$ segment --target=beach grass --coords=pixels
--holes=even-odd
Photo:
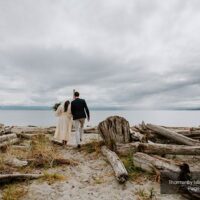
[[[20,184],[11,184],[9,185],[8,185],[3,189],[2,194],[2,200],[19,200],[23,198],[28,192],[27,186],[26,188],[24,185]]]
[[[103,142],[101,141],[92,141],[92,142],[82,145],[81,150],[82,150],[88,153],[88,154],[96,152],[94,153],[99,154],[101,151],[101,147],[103,144]]]
[[[44,175],[40,180],[47,182],[48,184],[52,184],[58,181],[63,181],[67,180],[67,177],[57,173],[50,174],[50,173],[45,172]]]
[[[155,199],[155,195],[156,197],[155,193],[154,188],[149,188],[151,189],[147,190],[143,188],[138,188],[135,193],[135,195],[136,195],[138,200],[151,200]]]
[[[153,174],[148,173],[139,168],[134,165],[133,159],[133,155],[131,154],[127,155],[129,156],[121,156],[120,158],[122,161],[129,175],[129,180],[137,182],[143,181],[142,180],[145,176],[145,179],[150,179],[148,180],[152,179]]]

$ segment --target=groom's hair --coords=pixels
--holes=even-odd
[[[75,97],[79,97],[80,93],[79,95],[79,92],[76,91],[74,94]]]

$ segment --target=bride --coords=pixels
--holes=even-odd
[[[54,107],[56,116],[58,117],[58,123],[56,127],[55,136],[54,134],[54,139],[58,140],[58,141],[63,143],[63,145],[67,145],[67,143],[69,140],[70,135],[72,127],[72,121],[71,106],[70,101],[66,101],[60,104],[56,104]]]

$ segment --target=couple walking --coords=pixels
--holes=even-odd
[[[79,97],[79,92],[75,91],[77,92],[74,92],[74,99],[71,103],[68,100],[62,103],[55,109],[56,115],[57,116],[59,117],[58,122],[55,133],[54,138],[55,139],[61,142],[65,145],[67,145],[67,141],[68,142],[71,135],[72,125],[73,124],[75,128],[75,134],[76,144],[78,148],[80,148],[80,144],[82,140],[83,134],[83,130],[86,117],[89,122],[90,118],[90,113],[85,100],[80,98]]]

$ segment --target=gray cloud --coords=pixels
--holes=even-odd
[[[197,108],[200,104],[200,66],[200,42],[199,35],[200,25],[199,0],[188,1],[184,0],[165,1],[153,0],[138,0],[122,2],[121,0],[101,1],[92,0],[80,1],[59,1],[47,0],[38,2],[31,0],[10,0],[6,1],[0,0],[0,71],[0,105],[51,105],[56,101],[64,100],[66,98],[71,98],[72,89],[75,88],[81,92],[82,96],[88,100],[88,104],[92,107],[137,108],[144,109],[157,108]]]

